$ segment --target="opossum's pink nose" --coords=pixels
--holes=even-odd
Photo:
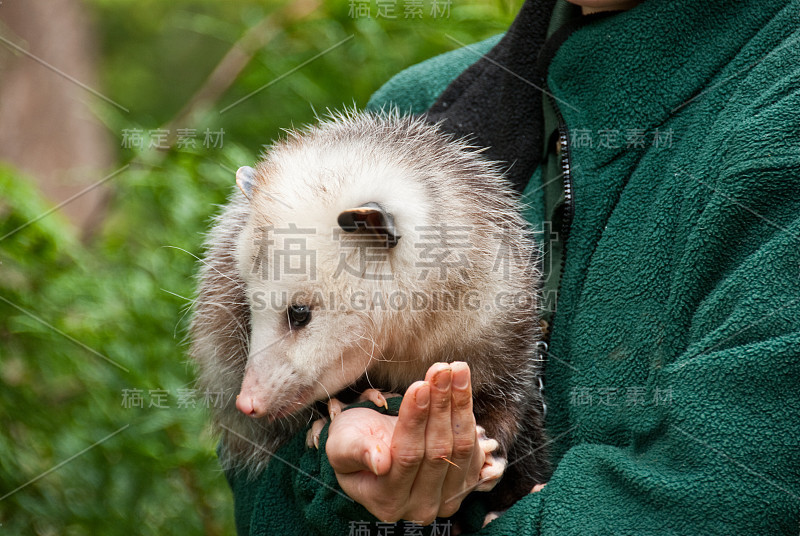
[[[237,396],[236,402],[236,406],[243,414],[253,417],[260,417],[264,415],[263,410],[260,410],[254,399],[250,396],[241,394]]]

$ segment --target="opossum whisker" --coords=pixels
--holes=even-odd
[[[176,322],[173,332],[173,338],[177,338],[177,331],[179,326],[187,314],[188,314],[192,311],[192,307],[197,300],[197,298],[193,299],[188,298],[167,290],[161,287],[160,290],[177,297],[182,299],[189,303],[184,306],[184,310],[183,312]]]
[[[236,311],[234,311],[232,306],[240,306],[245,304],[239,303],[231,302],[227,302],[229,303],[206,300],[202,301],[196,301],[196,305],[207,305],[219,307],[229,313],[231,317],[232,317],[238,321],[238,316]]]
[[[370,358],[370,363],[373,361],[379,361],[388,362],[391,360],[385,359],[380,359],[375,356],[375,350],[379,349],[377,343],[373,337],[367,337],[359,334],[359,339],[368,341],[371,345],[369,352],[361,346],[360,341],[357,345],[359,349],[363,351],[364,354],[368,354]],[[382,358],[382,351],[381,356]]]
[[[397,359],[395,358],[389,359],[384,356],[382,350],[379,357],[377,357],[370,353],[371,359],[379,362],[405,363],[418,361],[415,359]],[[359,339],[369,341],[373,346],[377,347],[377,343],[372,336],[368,337],[363,335],[359,335]],[[358,347],[366,353],[368,352],[365,350],[358,343]]]
[[[369,377],[369,373],[367,368],[365,368],[364,375],[368,384],[370,388],[375,389],[376,389],[371,380]]]
[[[188,305],[194,304],[197,300],[198,298],[193,299],[185,297],[181,295],[163,288],[160,288],[160,290],[177,297],[182,299],[188,302],[190,304]]]
[[[365,336],[363,333],[359,333],[358,336],[360,340],[368,340],[372,344],[372,348],[369,353],[370,353],[370,360],[372,360],[374,356],[374,350],[378,348],[378,344],[375,339],[374,335],[378,329],[378,327],[375,318],[363,311],[358,311],[358,314],[363,317],[367,320],[372,324],[372,329],[368,331],[369,337]],[[363,347],[362,349],[359,343],[359,348],[363,350]]]
[[[217,299],[211,300],[203,299],[199,296],[192,301],[192,305],[202,305],[208,303],[219,303],[223,304],[230,305],[242,306],[249,305],[246,299],[237,300],[232,298],[228,300],[222,299]],[[219,298],[224,298],[223,296]]]
[[[312,411],[308,412],[307,417],[305,422],[305,426],[307,426],[312,423],[317,412],[312,407]]]
[[[325,385],[320,382],[320,381],[315,379],[314,381],[320,385],[325,391],[329,402],[333,399],[333,397],[325,386]]]
[[[191,256],[206,266],[210,269],[215,271],[221,276],[232,281],[236,282],[234,279],[216,269],[203,259],[184,249],[176,246],[169,245],[165,245],[161,247],[176,249],[184,252]]]

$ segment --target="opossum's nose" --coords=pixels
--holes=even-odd
[[[246,415],[256,418],[264,416],[264,411],[259,409],[258,405],[254,399],[250,396],[241,394],[237,396],[236,403],[236,408]]]

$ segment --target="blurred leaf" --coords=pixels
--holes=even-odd
[[[469,43],[505,30],[521,2],[452,2],[449,17],[432,18],[427,0],[421,18],[405,18],[404,3],[398,1],[395,20],[378,17],[373,2],[370,18],[353,16],[349,0],[323,2],[308,16],[273,27],[267,41],[211,109],[174,128],[186,129],[186,144],[165,151],[149,146],[155,130],[168,123],[200,87],[237,40],[269,16],[297,3],[271,0],[229,3],[206,0],[85,0],[99,34],[102,88],[110,97],[131,109],[129,115],[100,103],[95,109],[118,143],[120,166],[132,164],[109,184],[113,192],[106,222],[92,244],[81,244],[69,226],[49,206],[27,180],[12,170],[0,167],[0,238],[0,287],[0,497],[20,488],[0,501],[0,523],[7,534],[233,534],[232,499],[214,454],[215,440],[208,431],[206,411],[181,405],[179,393],[193,387],[194,371],[186,356],[186,308],[194,293],[194,276],[204,234],[212,217],[232,192],[235,168],[252,163],[280,129],[313,121],[315,110],[365,104],[370,94],[397,71],[456,46],[444,34]],[[272,85],[268,84],[351,34],[353,39]],[[122,147],[124,136],[137,129],[144,139],[141,147]],[[125,403],[134,391],[141,396],[141,407]],[[222,115],[219,110],[262,88]],[[205,136],[221,133],[216,148]]]

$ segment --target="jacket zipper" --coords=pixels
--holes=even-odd
[[[549,356],[549,349],[552,330],[558,310],[557,303],[561,293],[566,256],[566,245],[574,214],[574,196],[571,172],[571,166],[569,142],[569,133],[562,115],[557,106],[554,99],[549,92],[545,92],[550,100],[552,106],[555,111],[558,123],[560,163],[560,167],[562,171],[564,201],[560,236],[562,243],[562,252],[559,270],[559,280],[557,292],[556,308],[552,315],[545,335],[538,345],[538,358],[541,368],[539,372],[543,372]],[[545,387],[542,373],[538,375],[538,385],[539,397],[542,402],[542,418],[546,419],[548,409],[545,400]]]
[[[558,310],[557,304],[561,294],[567,251],[567,241],[572,225],[574,214],[574,194],[571,171],[571,164],[569,140],[569,133],[562,115],[552,95],[546,92],[558,120],[559,146],[564,198],[564,205],[560,235],[562,246],[561,262],[559,268],[559,280],[557,292],[556,310],[553,312],[544,342],[544,353],[548,353],[552,330]]]
[[[571,171],[570,149],[569,145],[567,128],[560,113],[561,112],[557,112],[559,123],[559,143],[561,154],[560,162],[563,175],[562,175],[564,187],[564,212],[562,216],[562,251],[561,268],[562,276],[565,263],[566,242],[570,231],[574,215],[574,196]],[[559,292],[561,284],[559,280]]]

